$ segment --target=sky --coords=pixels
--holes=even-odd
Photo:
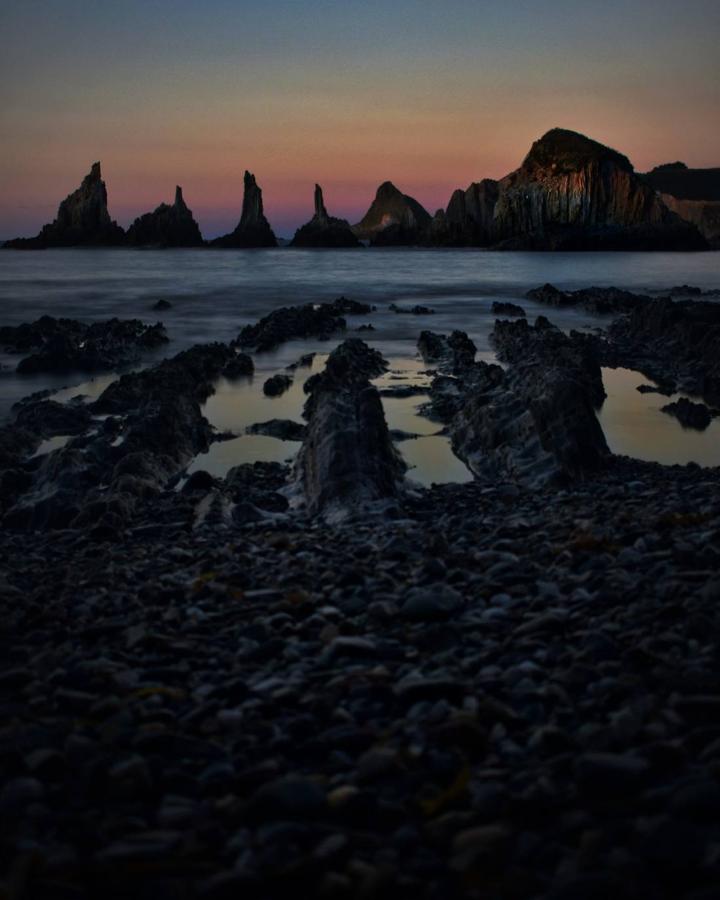
[[[232,230],[240,215],[243,170],[254,172],[263,191],[266,214],[279,235],[287,236],[312,214],[313,185],[321,183],[329,212],[358,222],[381,182],[389,179],[432,211],[446,205],[453,190],[485,177],[501,177],[519,165],[533,141],[555,125],[580,131],[627,154],[639,172],[678,158],[695,167],[720,166],[720,0],[300,0],[0,0],[0,239],[33,234],[54,217],[59,202],[78,185],[94,160],[101,160],[112,216],[123,226],[163,201],[171,202],[178,182],[206,237]]]

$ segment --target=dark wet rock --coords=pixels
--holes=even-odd
[[[247,434],[259,434],[290,441],[301,441],[305,438],[306,432],[306,426],[291,420],[277,419],[272,419],[265,422],[254,423],[246,428]]]
[[[661,411],[673,416],[677,419],[684,428],[690,428],[698,430],[705,430],[710,424],[712,420],[712,415],[710,410],[705,404],[693,402],[686,398],[681,398],[676,401],[661,407]]]
[[[194,247],[203,246],[204,242],[198,225],[184,200],[181,187],[177,185],[173,204],[162,203],[153,211],[136,218],[127,231],[126,239],[128,244],[132,246],[174,247]]]
[[[336,315],[365,315],[374,312],[377,307],[341,296],[329,304],[324,304]]]
[[[494,301],[491,308],[491,312],[496,316],[513,317],[525,317],[526,314],[524,309],[519,305],[508,302],[504,302]]]
[[[390,429],[390,436],[394,442],[401,442],[409,440],[414,440],[420,437],[420,434],[412,433],[399,429]]]
[[[426,363],[437,364],[441,372],[452,374],[457,374],[473,365],[477,349],[474,343],[465,332],[453,331],[449,337],[445,335],[423,330],[420,334],[418,341],[418,349]]]
[[[429,315],[434,313],[434,310],[426,306],[418,304],[408,307],[399,306],[392,302],[389,306],[389,310],[397,314],[418,315]]]
[[[275,374],[266,380],[263,385],[263,393],[269,397],[276,397],[282,395],[292,386],[293,380],[292,376],[281,374]]]
[[[373,331],[375,330],[374,326],[370,323],[369,323],[358,326],[360,327],[356,330],[359,332],[364,332]]]
[[[312,219],[296,231],[290,246],[298,247],[341,248],[361,247],[362,245],[346,220],[329,216],[324,204],[322,188],[316,183],[314,197],[314,214]]]
[[[122,244],[125,239],[125,231],[110,218],[107,206],[107,193],[105,184],[102,180],[100,162],[92,164],[90,173],[84,178],[80,187],[66,198],[59,206],[57,217],[51,224],[45,225],[36,237],[27,239],[19,238],[5,242],[4,247],[14,249],[34,249],[50,247],[87,246],[113,246]]]
[[[381,355],[358,339],[348,339],[330,354],[324,372],[309,378],[304,387],[309,396],[303,411],[309,426],[296,464],[297,482],[302,489],[309,512],[339,515],[374,501],[397,497],[404,466],[392,443],[385,420],[380,395],[370,381],[388,368]]]
[[[157,311],[165,311],[172,308],[173,304],[169,301],[165,299],[161,299],[152,305],[152,310]]]
[[[670,396],[676,392],[674,385],[659,385],[641,384],[635,389],[642,394],[650,393],[654,393],[666,396]]]
[[[251,357],[246,354],[240,353],[236,353],[228,362],[222,370],[221,375],[229,380],[234,380],[243,377],[251,377],[254,373],[254,365]]]
[[[391,182],[387,181],[380,185],[372,204],[361,221],[352,228],[357,238],[370,240],[371,244],[379,246],[418,244],[424,242],[431,223],[431,216],[417,201],[399,191]]]
[[[610,453],[595,413],[605,396],[599,363],[590,346],[573,334],[569,338],[541,316],[533,327],[524,319],[497,321],[493,335],[499,358],[509,364],[507,371],[479,362],[472,365],[454,381],[440,375],[430,392],[435,414],[444,413],[455,451],[475,473],[504,472],[519,482],[533,485],[564,482],[583,477],[601,467]]]
[[[285,368],[289,371],[294,371],[300,368],[307,368],[311,367],[314,359],[317,354],[313,352],[308,354],[305,354],[298,359],[295,363],[290,364]]]
[[[615,320],[608,329],[609,340],[597,344],[605,365],[617,365],[640,370],[647,376],[662,384],[672,384],[702,397],[712,406],[720,405],[720,304],[708,301],[674,301],[667,298],[658,298],[633,310],[630,314]]]
[[[191,473],[183,485],[182,490],[186,493],[190,493],[195,491],[206,492],[214,489],[217,485],[217,480],[211,474],[204,470],[197,470]]]
[[[424,587],[418,587],[410,590],[400,610],[401,615],[406,619],[414,621],[434,621],[446,619],[462,608],[462,596],[456,591],[442,582]]]
[[[74,406],[51,400],[44,400],[21,405],[14,421],[15,425],[28,430],[44,438],[48,438],[57,435],[79,435],[89,428],[93,420],[90,410],[84,406]]]
[[[425,394],[429,391],[427,386],[408,384],[399,384],[380,388],[379,391],[381,396],[404,398]]]
[[[236,342],[242,347],[253,347],[259,352],[266,352],[289,340],[301,338],[313,338],[324,340],[329,338],[338,331],[345,331],[346,321],[331,303],[318,305],[308,304],[303,306],[284,307],[274,310],[255,324],[246,326],[241,331]]]
[[[254,175],[247,171],[244,175],[244,190],[242,211],[240,220],[234,231],[227,235],[217,238],[210,242],[211,246],[222,248],[264,248],[277,246],[277,240],[268,221],[264,216],[262,192],[257,183]]]
[[[528,291],[526,297],[530,300],[558,308],[567,307],[580,307],[593,314],[611,314],[616,315],[631,312],[646,305],[651,302],[651,298],[645,295],[636,294],[613,287],[605,288],[592,287],[573,291],[563,291],[550,284],[546,284],[541,287]]]

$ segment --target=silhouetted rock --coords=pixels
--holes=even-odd
[[[388,309],[396,314],[417,315],[430,315],[435,313],[433,309],[423,305],[417,304],[410,307],[401,307],[394,303],[390,303]]]
[[[346,321],[338,311],[338,307],[332,304],[307,304],[302,306],[282,307],[274,310],[255,324],[243,327],[237,339],[237,345],[245,347],[252,347],[261,352],[272,350],[280,344],[292,339],[313,337],[324,341],[338,331],[345,331]]]
[[[368,211],[361,221],[352,228],[358,238],[370,240],[371,244],[379,246],[388,245],[411,245],[425,242],[431,225],[431,216],[415,199],[401,193],[391,182],[386,181],[378,189],[375,198]]]
[[[254,365],[251,357],[246,354],[238,353],[230,358],[221,373],[223,377],[232,380],[239,378],[252,376],[254,372]]]
[[[440,245],[455,246],[483,246],[492,242],[494,235],[494,211],[498,196],[498,182],[491,179],[484,179],[479,182],[473,183],[464,191],[459,189],[454,192],[444,214],[433,221],[433,243]]]
[[[176,247],[190,247],[203,246],[204,242],[199,228],[183,198],[181,186],[177,186],[173,205],[163,203],[153,211],[135,219],[127,233],[127,244],[138,246]]]
[[[704,430],[710,425],[712,418],[711,412],[705,404],[693,402],[686,398],[681,398],[676,401],[661,407],[661,411],[665,413],[676,417],[683,427],[699,430]]]
[[[461,331],[453,331],[449,337],[429,331],[423,330],[420,334],[417,343],[418,349],[425,362],[438,366],[442,372],[448,372],[454,374],[460,374],[473,364],[477,350],[476,346],[466,333]]]
[[[593,314],[611,314],[615,315],[630,312],[637,308],[650,303],[652,298],[613,287],[601,288],[593,287],[572,291],[563,291],[550,284],[546,284],[540,287],[527,292],[526,297],[530,300],[558,308],[567,307],[580,307]]]
[[[80,187],[66,198],[59,206],[57,217],[51,224],[45,225],[36,237],[28,239],[19,238],[6,242],[4,247],[14,249],[32,249],[52,247],[87,246],[111,246],[123,244],[126,233],[110,217],[107,206],[107,193],[105,184],[102,179],[100,162],[92,164],[90,173],[85,177]]]
[[[504,302],[494,301],[491,308],[491,311],[494,315],[508,317],[525,317],[526,314],[524,309],[520,306],[509,302]]]
[[[547,250],[614,249],[657,250],[686,249],[705,249],[707,244],[695,227],[685,222],[669,210],[646,181],[635,173],[631,164],[625,156],[576,132],[555,128],[535,142],[520,168],[503,178],[498,185],[498,198],[493,215],[494,238],[502,248]]]
[[[40,372],[91,371],[110,370],[137,360],[142,352],[157,348],[169,340],[161,323],[147,325],[138,320],[112,320],[87,324],[74,320],[44,316],[32,323],[0,327],[0,345],[12,352],[22,353],[34,351],[31,355],[21,360],[17,367],[18,373],[29,374]]]
[[[263,207],[262,192],[257,183],[254,175],[246,171],[244,177],[244,192],[242,212],[240,221],[233,232],[212,241],[211,245],[215,247],[236,248],[252,248],[277,247],[277,241],[269,223],[264,215]]]
[[[165,311],[172,308],[173,304],[169,301],[164,299],[159,299],[151,308],[155,311]]]
[[[294,379],[290,376],[282,374],[275,374],[266,380],[263,386],[263,391],[266,396],[271,397],[279,396],[286,392],[291,386]]]
[[[305,438],[306,432],[306,426],[291,420],[279,419],[272,419],[265,422],[254,423],[246,428],[246,433],[251,434],[258,434],[273,437],[281,440],[294,441],[301,441]]]
[[[348,339],[330,354],[324,371],[308,379],[304,388],[309,395],[303,414],[308,421],[307,433],[296,462],[296,477],[309,511],[338,518],[367,504],[397,496],[405,467],[391,440],[378,391],[369,381],[387,369],[387,365],[380,354],[358,339]]]
[[[358,247],[362,246],[346,220],[329,216],[324,205],[322,188],[316,184],[314,198],[315,209],[313,218],[307,223],[297,230],[291,243],[293,247],[343,248]]]

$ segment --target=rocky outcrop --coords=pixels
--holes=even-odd
[[[716,248],[720,247],[720,168],[690,169],[682,161],[659,166],[644,175],[644,179],[660,196],[665,205],[682,219],[695,225],[712,247]]]
[[[238,346],[252,347],[261,352],[268,351],[289,340],[311,338],[326,340],[339,331],[344,331],[346,327],[345,315],[364,315],[373,311],[374,307],[341,296],[331,303],[317,304],[308,304],[301,306],[278,308],[252,325],[245,326],[241,331],[236,342]]]
[[[149,369],[124,375],[110,385],[93,404],[70,411],[74,417],[83,416],[82,428],[70,431],[67,421],[58,421],[51,431],[64,434],[82,432],[69,443],[23,470],[29,477],[24,489],[4,516],[3,525],[18,529],[88,527],[101,529],[104,536],[115,534],[131,520],[139,504],[157,497],[172,477],[177,475],[198,453],[205,451],[216,436],[201,411],[201,405],[214,390],[213,384],[236,355],[228,345],[212,344],[192,348]],[[13,428],[37,433],[36,423],[59,417],[46,400],[34,405],[24,405]],[[87,429],[91,416],[103,416],[102,425]]]
[[[579,307],[590,313],[602,315],[608,314],[617,315],[630,312],[652,302],[650,296],[637,294],[614,287],[601,288],[593,287],[572,291],[563,291],[550,284],[546,284],[538,288],[528,291],[526,295],[527,299],[557,308],[568,307]]]
[[[358,238],[370,241],[372,245],[380,246],[393,245],[414,245],[426,242],[431,226],[431,216],[417,200],[399,191],[391,182],[385,181],[378,189],[374,200],[363,219],[352,228]]]
[[[637,175],[628,159],[618,152],[575,132],[555,128],[535,142],[520,168],[500,181],[493,217],[494,238],[509,249],[631,249],[644,250],[705,249],[707,245],[695,227],[683,221],[669,210],[643,178]]]
[[[387,426],[379,393],[369,380],[385,372],[388,366],[379,353],[358,339],[348,339],[330,354],[324,371],[308,379],[304,388],[309,395],[303,413],[308,422],[306,436],[296,462],[296,481],[302,492],[308,509],[312,514],[321,513],[330,518],[339,518],[381,500],[397,497],[405,466],[393,445]]]
[[[263,209],[262,191],[257,183],[254,175],[247,171],[244,175],[244,194],[241,218],[235,230],[229,234],[211,241],[211,246],[222,248],[264,248],[277,246],[277,240],[268,221],[265,217]]]
[[[683,397],[676,401],[661,407],[661,411],[672,416],[676,417],[684,428],[691,428],[697,430],[705,430],[710,424],[712,420],[712,415],[710,410],[705,404],[692,402],[688,399]]]
[[[564,484],[583,477],[602,466],[609,453],[595,410],[605,398],[600,365],[590,346],[577,335],[567,336],[541,316],[533,327],[524,319],[496,322],[493,337],[499,358],[508,365],[506,369],[480,361],[475,363],[468,354],[452,361],[433,381],[430,393],[432,414],[447,424],[454,451],[476,475],[492,477],[504,476],[531,487]],[[432,356],[428,355],[428,340],[426,335],[420,346],[426,358],[448,359],[442,340],[432,348]],[[457,343],[461,346],[471,342],[467,339]]]
[[[279,373],[272,376],[265,381],[263,385],[263,393],[269,397],[276,397],[280,396],[288,390],[293,385],[293,378],[288,375]]]
[[[291,243],[292,247],[323,248],[349,248],[362,246],[346,220],[329,216],[324,204],[322,188],[316,183],[314,197],[314,215],[310,221],[297,230]]]
[[[482,181],[473,183],[465,190],[457,189],[453,194],[446,210],[438,213],[433,221],[432,232],[432,243],[447,246],[485,246],[492,242],[494,234],[494,211],[498,196],[498,182],[491,179],[483,179]]]
[[[601,343],[600,348],[605,357],[606,364],[624,366],[638,370],[655,381],[704,398],[712,406],[720,406],[720,304],[707,301],[674,301],[668,298],[658,298],[633,310],[630,314],[615,320],[608,329],[609,340]]]
[[[177,186],[173,205],[163,203],[153,211],[136,218],[127,233],[127,243],[134,246],[177,247],[192,247],[203,246],[204,242],[198,225],[194,219],[191,211],[184,201],[181,187]]]
[[[44,316],[32,323],[0,327],[0,346],[13,353],[31,353],[19,362],[16,370],[23,375],[41,372],[96,371],[111,370],[137,361],[142,353],[155,349],[169,341],[162,323],[147,325],[138,320],[112,320],[87,324],[74,320]]]
[[[473,364],[477,350],[476,344],[463,331],[453,331],[449,337],[429,331],[423,329],[418,339],[417,345],[424,362],[437,366],[442,372],[459,375],[468,370]]]
[[[29,239],[19,238],[6,242],[4,247],[14,249],[39,249],[53,247],[92,246],[113,246],[123,244],[125,237],[124,230],[111,219],[108,211],[106,186],[102,179],[100,161],[92,165],[90,173],[84,178],[80,187],[66,198],[59,206],[57,217],[51,224],[45,225],[37,236]]]
[[[492,304],[491,311],[493,315],[505,317],[525,317],[526,315],[525,310],[519,305],[508,302],[494,301]]]
[[[263,435],[286,441],[301,441],[305,438],[307,430],[306,426],[291,420],[281,419],[272,419],[267,421],[252,424],[246,428],[246,433],[250,434]]]

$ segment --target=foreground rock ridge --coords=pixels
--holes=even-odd
[[[132,245],[160,247],[195,247],[202,246],[204,242],[198,225],[184,200],[181,187],[177,186],[173,205],[163,203],[152,212],[137,218],[127,231],[127,242]]]
[[[262,194],[254,175],[246,171],[244,177],[244,192],[241,218],[234,231],[227,235],[218,238],[210,242],[213,247],[239,248],[254,248],[277,247],[277,240],[268,221],[264,216]]]
[[[116,379],[95,399],[59,401],[43,391],[19,401],[0,433],[0,756],[0,857],[5,895],[30,900],[172,898],[191,900],[332,898],[338,900],[707,900],[717,895],[720,785],[720,469],[646,463],[609,454],[594,413],[604,397],[600,364],[640,369],[671,394],[682,388],[709,400],[717,394],[718,307],[685,285],[672,293],[686,299],[643,296],[611,288],[566,291],[544,284],[527,299],[552,309],[574,305],[606,316],[597,331],[565,334],[541,315],[531,324],[518,306],[499,304],[492,338],[503,367],[476,360],[476,346],[465,332],[419,331],[418,346],[432,381],[426,415],[437,417],[475,474],[473,482],[420,488],[397,454],[374,379],[393,376],[380,352],[354,336],[341,341],[306,383],[305,424],[269,417],[247,431],[303,442],[295,462],[235,465],[223,479],[190,465],[211,443],[230,436],[214,433],[202,409],[220,379],[254,377],[253,358],[292,340],[342,338],[352,316],[372,317],[373,309],[343,296],[332,303],[279,308],[226,343],[199,345]],[[22,354],[40,352],[58,332],[69,338],[97,327],[109,353],[121,336],[157,339],[161,327],[114,321],[92,325],[45,317],[32,324],[0,329],[0,339]],[[708,412],[701,404],[687,401],[668,411],[699,428]],[[305,344],[282,376],[298,379],[314,361]],[[43,443],[60,436],[66,443],[37,455]]]
[[[111,219],[108,211],[106,186],[102,179],[100,162],[95,162],[77,190],[72,193],[60,204],[56,218],[51,224],[45,225],[36,237],[27,239],[20,238],[6,242],[5,247],[19,249],[35,249],[49,247],[94,246],[116,246],[124,243],[125,235],[123,229]]]
[[[346,220],[328,216],[324,203],[322,188],[316,184],[314,194],[314,214],[312,219],[296,231],[290,246],[301,247],[351,248],[362,246]]]

